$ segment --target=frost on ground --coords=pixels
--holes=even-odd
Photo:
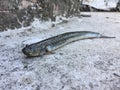
[[[31,27],[13,30],[10,30],[3,32],[0,33],[0,90],[120,90],[120,14],[118,13],[86,13],[92,15],[92,17],[88,18],[73,18],[69,19],[69,22],[65,24],[59,24],[52,28],[48,26],[51,24],[47,22],[46,26],[44,25],[40,26],[41,24],[34,23]],[[27,58],[21,51],[22,48],[27,44],[28,44],[39,41],[52,36],[66,32],[70,32],[68,31],[91,31],[98,32],[104,35],[110,36],[114,36],[117,38],[113,39],[104,39],[84,40],[75,42],[68,45],[60,49],[55,51],[54,54],[48,55],[42,56],[44,57]],[[49,28],[44,28],[44,27],[48,27]]]

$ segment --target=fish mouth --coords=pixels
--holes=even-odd
[[[26,48],[23,48],[22,50],[23,54],[25,54],[27,56],[31,56],[33,54],[31,53],[26,51]]]
[[[23,54],[26,54],[24,55],[29,56],[30,55],[27,51],[26,53],[26,49],[24,47],[22,50]]]

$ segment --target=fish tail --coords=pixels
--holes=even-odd
[[[116,37],[104,36],[99,37],[102,38],[116,38]]]

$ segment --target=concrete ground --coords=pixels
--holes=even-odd
[[[38,28],[34,27],[31,27],[31,29],[23,29],[10,30],[3,32],[0,33],[0,90],[120,90],[120,13],[109,13],[103,12],[105,13],[88,13],[86,14],[91,14],[92,17],[86,18],[88,17],[78,18],[74,17],[74,18],[69,19],[69,22],[65,24],[60,24],[53,28],[43,29]],[[104,35],[110,36],[114,36],[117,38],[109,39],[99,39],[87,40],[77,41],[55,51],[54,54],[48,55],[42,56],[44,57],[27,58],[21,51],[22,48],[27,44],[39,41],[47,38],[53,36],[69,31],[91,31],[98,32]],[[48,27],[47,23],[45,27]],[[38,24],[39,27],[43,27],[41,26]]]

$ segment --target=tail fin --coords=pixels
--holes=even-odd
[[[115,37],[103,36],[103,35],[99,38],[117,38]]]

